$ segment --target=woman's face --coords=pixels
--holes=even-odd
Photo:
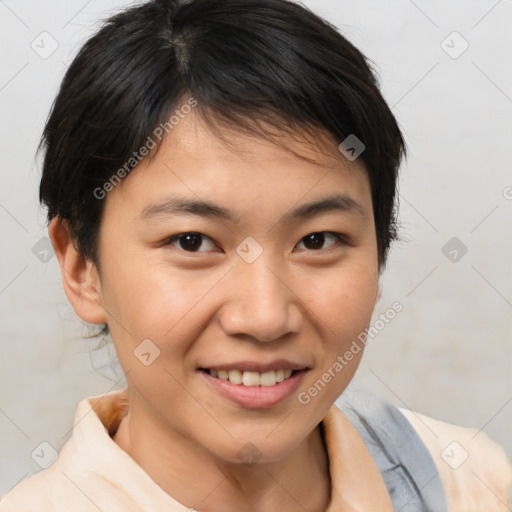
[[[138,409],[161,431],[180,435],[224,461],[238,463],[249,458],[272,462],[286,456],[312,431],[353,377],[363,351],[354,351],[350,361],[343,357],[359,334],[368,326],[378,293],[377,249],[369,181],[360,161],[348,162],[333,143],[331,154],[295,140],[287,142],[290,149],[317,162],[308,162],[269,142],[234,131],[226,134],[232,144],[228,147],[212,134],[192,111],[174,127],[153,160],[146,159],[107,195],[99,242],[101,300],[115,347],[132,393],[144,407]],[[291,370],[298,370],[281,383]],[[226,380],[224,370],[232,369]]]

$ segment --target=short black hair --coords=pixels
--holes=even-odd
[[[379,265],[385,265],[389,245],[397,236],[396,210],[398,167],[407,150],[396,120],[382,96],[370,61],[333,26],[300,3],[286,0],[154,0],[131,7],[109,18],[82,47],[66,72],[46,124],[40,145],[45,150],[39,200],[48,208],[48,222],[57,216],[67,222],[80,255],[98,265],[97,248],[104,198],[95,193],[120,169],[130,170],[139,162],[133,157],[156,129],[166,123],[183,98],[193,98],[202,116],[262,136],[270,135],[261,127],[268,126],[290,132],[303,129],[311,133],[322,131],[339,143],[354,134],[366,147],[360,157],[368,174],[372,195]]]

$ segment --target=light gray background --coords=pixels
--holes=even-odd
[[[398,404],[442,420],[484,430],[503,445],[512,458],[512,318],[511,241],[512,195],[512,139],[511,0],[411,1],[314,0],[305,4],[332,22],[378,66],[384,96],[392,106],[407,139],[410,155],[402,170],[400,198],[403,241],[394,247],[382,283],[382,298],[376,310],[376,317],[398,299],[405,309],[369,343],[356,383]],[[44,213],[38,207],[39,170],[34,155],[42,127],[65,69],[81,43],[93,32],[99,20],[127,2],[111,0],[54,0],[50,1],[0,0],[0,32],[4,38],[0,50],[0,111],[1,127],[0,221],[2,245],[0,272],[1,349],[0,366],[0,424],[1,438],[0,493],[4,493],[21,479],[39,470],[30,453],[45,440],[58,450],[67,439],[78,400],[125,385],[118,368],[109,366],[108,352],[91,351],[91,343],[83,340],[86,328],[78,321],[63,292],[56,257],[44,260],[44,246],[35,246],[46,233]],[[441,250],[454,235],[469,249],[453,263]],[[455,59],[465,41],[451,32],[457,31],[470,47]],[[54,39],[59,47],[49,55]]]

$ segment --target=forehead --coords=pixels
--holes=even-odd
[[[171,195],[205,202],[209,200],[241,215],[266,212],[270,214],[298,204],[334,194],[343,195],[371,214],[371,197],[368,176],[361,160],[349,161],[338,150],[336,142],[319,133],[317,139],[306,139],[303,134],[282,133],[276,142],[245,133],[235,128],[222,128],[221,138],[209,128],[199,116],[192,112],[177,122],[162,142],[155,156],[142,161],[121,183],[108,193],[104,215],[127,208],[134,218],[156,203],[161,202]]]

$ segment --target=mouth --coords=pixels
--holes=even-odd
[[[281,368],[281,364],[273,365],[275,369],[259,366],[262,371],[255,371],[255,364],[246,364],[250,369],[237,369],[233,366],[221,368],[197,368],[197,372],[209,389],[240,407],[247,409],[268,409],[288,402],[302,384],[310,368],[298,365],[294,368]]]
[[[230,382],[231,384],[252,387],[262,386],[265,387],[271,387],[287,380],[298,372],[304,370],[294,370],[289,368],[285,368],[276,370],[272,370],[264,372],[250,371],[244,371],[236,369],[230,370],[199,368],[199,370],[208,374],[212,377],[224,381]]]

